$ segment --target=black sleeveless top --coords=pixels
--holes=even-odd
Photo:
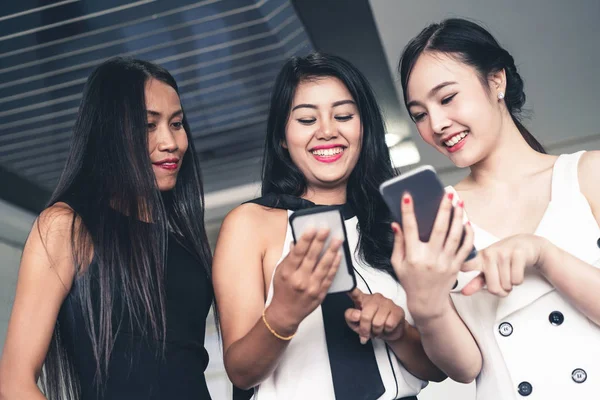
[[[145,335],[130,331],[129,322],[125,313],[113,348],[108,367],[108,372],[102,394],[97,392],[95,383],[96,367],[91,340],[87,332],[79,297],[81,283],[76,279],[60,310],[58,319],[61,342],[71,359],[81,387],[81,400],[108,399],[112,400],[159,399],[205,400],[210,398],[204,375],[208,362],[208,354],[204,346],[206,321],[214,296],[211,283],[201,263],[181,245],[174,235],[169,232],[167,260],[164,286],[166,297],[166,339],[163,353],[163,343],[155,341],[149,333]],[[85,274],[97,274],[98,264],[93,260]],[[99,305],[100,298],[92,298],[93,307]],[[67,202],[82,217],[85,225],[85,216],[80,214],[77,208]]]

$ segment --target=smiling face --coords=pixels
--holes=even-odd
[[[495,74],[489,81],[488,87],[483,85],[479,74],[475,69],[450,56],[440,53],[424,52],[417,60],[412,70],[407,86],[407,106],[421,136],[426,142],[448,157],[457,167],[467,167],[478,162],[487,156],[497,144],[507,115],[497,96],[498,91],[504,91],[503,80],[503,73]]]
[[[186,132],[183,126],[183,113],[178,95],[174,88],[158,80],[150,79],[145,85],[145,94],[147,114],[148,140],[148,150],[157,185],[160,191],[172,190],[175,186],[184,155],[188,147],[188,141]]]
[[[355,101],[346,86],[338,79],[331,76],[302,81],[297,87],[291,106],[290,116],[287,122],[284,146],[289,152],[291,159],[304,175],[308,187],[335,187],[346,184],[359,158],[362,145],[362,130],[361,119]]]

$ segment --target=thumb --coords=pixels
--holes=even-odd
[[[360,322],[361,315],[361,311],[357,309],[349,308],[345,311],[344,315],[346,320],[346,321],[351,323],[355,323],[355,324]]]
[[[470,296],[477,292],[485,287],[485,277],[482,273],[468,283],[461,291],[463,295]]]

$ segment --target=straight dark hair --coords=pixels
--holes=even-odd
[[[357,68],[347,61],[337,56],[321,53],[313,53],[305,57],[293,57],[284,64],[276,80],[271,99],[264,153],[262,173],[262,195],[272,193],[301,196],[306,192],[307,184],[305,177],[291,159],[288,151],[282,145],[285,139],[286,129],[296,89],[301,82],[330,77],[337,78],[346,86],[357,106],[363,129],[362,149],[356,165],[349,178],[347,189],[347,200],[357,215],[359,227],[359,255],[372,267],[386,271],[395,277],[390,260],[393,242],[393,235],[390,225],[392,221],[391,216],[378,190],[380,184],[395,175],[385,138],[385,128],[383,118],[374,94],[367,80]]]
[[[201,263],[210,283],[212,258],[204,225],[204,196],[200,170],[189,125],[184,115],[183,124],[188,140],[188,149],[183,158],[176,185],[171,191],[162,193],[158,189],[148,153],[147,116],[144,85],[151,79],[161,81],[179,92],[176,82],[168,70],[149,62],[126,58],[113,58],[98,66],[89,77],[85,86],[66,163],[49,205],[61,202],[76,205],[76,213],[73,218],[71,239],[76,276],[74,284],[78,285],[77,297],[93,349],[96,366],[96,384],[99,391],[106,376],[112,349],[122,323],[112,314],[117,309],[128,315],[131,326],[127,327],[164,342],[166,334],[166,319],[164,284],[168,231],[172,232],[178,240]],[[71,360],[61,341],[58,321],[42,373],[42,388],[49,399],[78,399],[81,390]],[[92,262],[95,270],[87,271]]]
[[[407,44],[402,54],[398,67],[402,84],[405,106],[407,102],[407,87],[411,72],[419,56],[425,52],[437,52],[451,55],[460,61],[476,69],[485,88],[489,88],[488,79],[491,74],[504,70],[506,75],[506,90],[504,101],[514,123],[529,146],[540,153],[546,153],[545,149],[525,127],[521,121],[521,112],[526,100],[523,81],[517,70],[513,57],[506,51],[488,31],[476,23],[461,18],[452,18],[428,26]]]

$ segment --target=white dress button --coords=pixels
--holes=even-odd
[[[504,322],[500,324],[499,329],[498,329],[500,334],[505,337],[510,336],[513,332],[513,328],[511,324],[507,322]]]
[[[578,368],[572,372],[572,378],[574,382],[578,383],[582,383],[586,381],[587,377],[587,374],[584,369]]]

